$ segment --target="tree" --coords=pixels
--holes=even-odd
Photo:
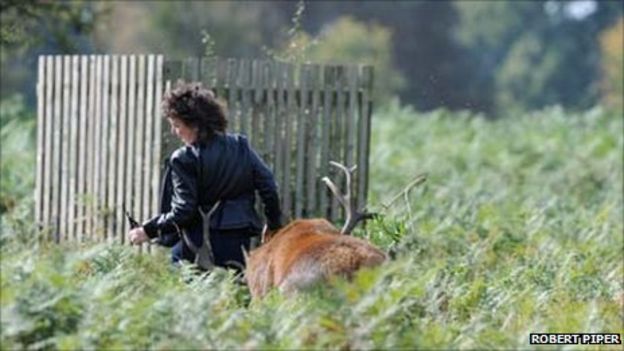
[[[177,1],[155,2],[142,2],[120,3],[114,5],[115,16],[111,18],[109,25],[110,30],[107,45],[112,51],[125,52],[164,53],[167,57],[180,59],[192,56],[201,56],[206,53],[202,40],[206,33],[209,34],[214,46],[215,53],[223,57],[256,57],[262,54],[262,45],[269,45],[278,39],[274,34],[288,21],[270,9],[269,3],[259,2],[190,1]],[[142,20],[136,20],[138,14],[142,15]]]
[[[90,46],[89,34],[94,30],[96,23],[108,14],[108,6],[104,3],[93,3],[85,1],[39,1],[3,0],[0,4],[0,68],[2,79],[0,86],[0,97],[6,97],[19,91],[25,94],[29,105],[34,104],[34,82],[36,78],[36,56],[41,53],[48,53],[69,54],[89,50]]]
[[[460,24],[457,28],[457,37],[470,51],[472,61],[481,63],[475,67],[479,78],[473,82],[478,90],[485,92],[500,114],[508,108],[532,109],[554,104],[560,104],[569,108],[586,108],[596,103],[598,99],[596,79],[599,75],[599,54],[597,36],[601,29],[610,24],[622,11],[616,2],[573,1],[564,3],[555,1],[541,2],[518,1],[514,2],[482,2],[462,1],[456,3],[460,16]]]
[[[379,103],[383,104],[388,102],[390,98],[397,95],[404,87],[406,82],[403,76],[392,64],[391,31],[387,28],[377,24],[367,25],[350,17],[341,17],[324,29],[316,39],[317,44],[311,46],[306,58],[313,62],[346,64],[355,63],[373,65],[375,69],[375,97]]]
[[[624,109],[624,49],[623,45],[624,31],[624,17],[620,17],[619,21],[604,31],[600,36],[600,40],[602,55],[602,75],[601,84],[603,101],[609,106],[613,107],[620,110]]]
[[[20,48],[26,48],[41,44],[50,39],[61,52],[70,53],[77,48],[72,36],[77,34],[90,33],[94,28],[96,19],[107,12],[107,7],[95,6],[85,1],[52,1],[48,2],[40,1],[3,0],[0,6],[1,21],[0,26],[0,44],[3,50],[14,50]]]
[[[359,22],[369,26],[376,24],[383,26],[392,34],[389,40],[390,64],[397,72],[401,72],[402,79],[406,82],[399,94],[402,100],[415,105],[418,109],[427,110],[442,106],[453,108],[474,108],[483,105],[477,91],[472,91],[466,83],[472,80],[472,69],[469,62],[462,60],[465,55],[462,48],[455,39],[453,29],[458,20],[453,3],[445,1],[396,1],[390,4],[380,1],[307,1],[302,28],[314,38],[324,31],[329,23],[335,23],[341,17],[350,16]],[[281,4],[274,10],[289,13],[293,12],[294,3],[275,2]]]

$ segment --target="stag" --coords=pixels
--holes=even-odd
[[[294,220],[273,235],[263,235],[261,246],[251,251],[246,257],[247,265],[245,277],[253,298],[257,299],[266,294],[270,289],[275,288],[284,293],[289,293],[301,290],[323,281],[332,276],[352,277],[355,272],[361,268],[378,266],[386,260],[385,253],[364,240],[349,235],[359,221],[370,218],[372,214],[357,209],[351,195],[351,175],[356,167],[348,168],[335,162],[330,163],[339,168],[346,174],[346,190],[344,196],[327,176],[322,179],[345,209],[346,215],[346,222],[340,231],[328,221],[323,218]]]

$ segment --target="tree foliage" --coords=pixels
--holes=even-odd
[[[358,63],[372,65],[375,69],[375,78],[374,83],[375,97],[380,104],[386,103],[394,96],[401,92],[406,85],[406,81],[402,73],[397,70],[393,63],[392,44],[392,33],[390,29],[379,24],[367,24],[356,20],[352,17],[341,17],[334,22],[325,27],[318,37],[318,44],[312,47],[310,51],[310,59],[317,62]]]
[[[308,56],[309,56],[311,47],[317,44],[317,40],[314,39],[302,29],[302,21],[306,6],[304,0],[299,0],[294,13],[290,20],[291,24],[289,29],[282,29],[282,32],[285,32],[284,40],[275,44],[275,48],[264,46],[263,50],[268,57],[275,60],[299,64],[309,61]]]
[[[600,41],[602,54],[602,84],[603,100],[610,106],[618,108],[622,111],[624,103],[624,46],[623,42],[624,38],[624,17],[620,17],[619,21],[602,33],[600,37]]]
[[[135,24],[134,31],[142,33],[135,40],[140,41],[142,50],[146,52],[154,52],[165,53],[168,57],[176,59],[185,58],[191,56],[201,56],[205,54],[205,47],[202,42],[208,33],[213,44],[213,52],[219,56],[252,58],[261,55],[261,46],[278,39],[273,34],[278,32],[285,20],[279,14],[273,13],[268,5],[262,2],[232,2],[175,1],[171,2],[155,2],[137,3],[131,4],[141,12],[150,14],[144,22]],[[118,10],[123,13],[125,4],[119,4]],[[119,27],[118,32],[125,29]],[[116,40],[113,36],[112,41]]]
[[[491,99],[490,105],[496,108],[500,114],[507,108],[534,109],[549,105],[558,104],[572,108],[586,108],[596,103],[598,98],[597,80],[600,60],[597,34],[620,14],[623,9],[614,2],[588,2],[584,5],[577,1],[564,3],[555,1],[541,2],[518,1],[514,2],[488,2],[463,1],[455,3],[460,15],[460,24],[457,28],[457,37],[470,51],[473,62],[479,63],[475,68],[479,78],[471,82]],[[580,16],[573,6],[596,6]]]
[[[291,34],[290,40],[284,42],[279,49],[273,52],[275,58],[297,63],[309,62],[325,64],[362,64],[371,65],[375,68],[374,87],[376,101],[382,105],[387,103],[403,89],[406,82],[402,74],[394,67],[391,46],[392,32],[387,28],[378,24],[366,24],[351,17],[346,16],[338,18],[335,22],[329,24],[315,37],[303,31]]]
[[[35,152],[35,123],[34,114],[28,110],[21,95],[14,95],[0,101],[0,137],[0,182],[0,215],[12,210],[23,200],[32,196],[32,190],[34,186]]]
[[[300,62],[343,56],[353,61],[352,51],[358,50],[362,53],[355,61],[378,64],[376,77],[381,95],[398,93],[402,100],[423,111],[440,107],[477,110],[501,114],[506,109],[533,109],[557,103],[569,108],[586,108],[598,103],[607,83],[600,80],[604,67],[598,36],[622,14],[621,1],[576,0],[572,1],[396,1],[390,6],[380,1],[325,1],[287,2],[275,0],[258,2],[194,1],[97,2],[77,1],[28,1],[6,0],[1,3],[0,43],[2,47],[2,97],[9,91],[22,91],[29,106],[34,104],[35,56],[42,53],[89,53],[94,51],[126,54],[161,53],[175,59],[206,54],[204,39],[211,43],[210,55],[250,58],[263,57],[271,47],[283,54],[285,49],[312,56],[295,58]],[[365,32],[373,39],[371,43],[359,39]],[[345,36],[336,30],[347,30],[352,42]],[[109,8],[114,16],[104,16]],[[283,47],[286,42],[295,46]],[[300,50],[309,45],[311,50]]]
[[[16,93],[23,94],[29,107],[34,105],[34,87],[36,79],[37,54],[60,54],[87,53],[91,51],[93,46],[93,40],[89,36],[95,30],[97,23],[108,15],[109,7],[107,3],[95,3],[81,0],[75,1],[38,1],[4,0],[0,3],[0,73],[2,77],[0,84],[0,97],[9,97]]]
[[[330,2],[317,1],[307,3],[307,11],[304,21],[304,29],[310,34],[322,33],[329,23],[334,23],[339,17],[350,16],[367,25],[378,24],[388,29],[392,35],[389,39],[390,63],[405,82],[405,87],[399,94],[402,100],[415,106],[420,110],[427,110],[442,106],[454,109],[465,108],[481,108],[482,102],[478,91],[470,89],[466,82],[472,79],[472,70],[469,62],[465,60],[464,50],[455,39],[453,30],[458,22],[457,12],[452,2],[444,1],[396,1],[390,6],[385,2],[372,1],[356,2],[352,1]]]
[[[62,53],[72,53],[77,47],[73,35],[91,32],[94,28],[97,18],[106,13],[107,8],[94,6],[86,1],[37,1],[3,0],[0,6],[1,19],[0,26],[0,44],[3,49],[9,49],[26,48],[41,44],[50,38]]]

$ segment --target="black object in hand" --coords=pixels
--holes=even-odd
[[[130,226],[131,230],[132,229],[136,228],[140,226],[138,222],[126,211],[125,210],[125,214],[129,222]]]

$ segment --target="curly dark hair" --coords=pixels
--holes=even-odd
[[[226,111],[224,106],[215,97],[213,92],[202,87],[201,83],[186,83],[178,81],[175,88],[165,94],[162,101],[163,114],[165,118],[174,118],[178,119],[188,126],[198,128],[198,140],[204,142],[208,140],[218,133],[225,133],[227,126]]]

